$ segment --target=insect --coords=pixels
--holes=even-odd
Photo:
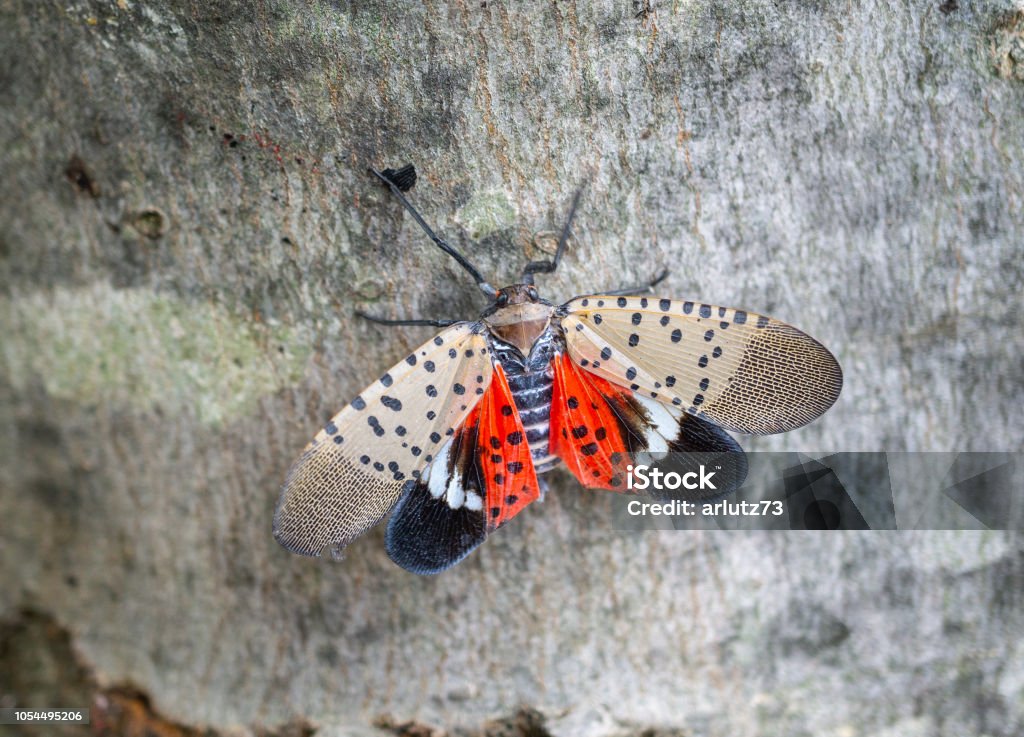
[[[318,433],[289,471],[274,515],[273,536],[288,550],[309,556],[334,555],[390,513],[385,549],[396,564],[418,574],[438,573],[461,561],[489,535],[543,495],[538,475],[564,464],[584,487],[626,491],[628,470],[637,459],[695,454],[730,454],[743,459],[741,448],[727,432],[770,434],[795,429],[817,418],[836,402],[842,386],[842,370],[831,353],[813,338],[783,322],[747,311],[682,300],[644,296],[665,274],[646,286],[578,297],[558,306],[540,297],[533,276],[555,271],[564,252],[580,195],[577,191],[552,260],[527,263],[517,284],[495,290],[466,258],[433,232],[403,194],[416,179],[411,165],[399,170],[372,171],[391,191],[431,239],[467,271],[491,302],[477,321],[367,319],[390,325],[427,325],[444,328],[362,391]],[[745,459],[737,467],[733,487],[746,475]]]

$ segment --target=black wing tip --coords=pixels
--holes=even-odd
[[[482,538],[474,544],[461,549],[454,554],[445,555],[443,551],[418,544],[413,540],[400,534],[392,534],[390,524],[386,536],[385,548],[388,556],[396,565],[413,574],[426,576],[439,574],[453,567],[464,560],[483,540]]]
[[[669,446],[674,461],[689,470],[704,466],[715,467],[719,484],[714,494],[697,494],[687,495],[688,500],[711,501],[722,499],[738,490],[746,480],[749,470],[749,460],[741,445],[722,428],[705,419],[684,413],[680,416],[678,434]]]
[[[413,574],[424,576],[431,576],[440,574],[458,564],[470,551],[461,557],[443,561],[431,560],[422,556],[416,551],[403,548],[399,545],[393,545],[389,544],[386,548],[388,556],[396,565]]]
[[[413,487],[400,499],[388,523],[385,538],[385,546],[388,556],[395,564],[412,573],[419,575],[436,575],[458,564],[482,543],[487,535],[484,513],[471,511],[466,508],[452,509],[443,499],[432,497],[424,484],[420,483]]]
[[[415,184],[417,180],[417,173],[413,164],[410,163],[397,169],[388,168],[384,169],[381,173],[386,179],[397,187],[401,192],[408,192]]]

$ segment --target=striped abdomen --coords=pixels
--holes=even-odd
[[[559,459],[549,453],[550,414],[552,394],[553,376],[549,366],[544,369],[532,371],[524,370],[517,372],[513,369],[507,376],[513,399],[522,421],[537,473],[542,473],[558,465]]]

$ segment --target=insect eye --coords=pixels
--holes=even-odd
[[[539,300],[539,295],[535,287],[528,287],[527,294],[531,300]]]
[[[496,299],[496,303],[499,307],[506,306],[508,302],[508,296],[505,292],[500,292]]]

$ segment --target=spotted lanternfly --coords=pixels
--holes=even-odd
[[[743,454],[728,432],[767,434],[789,431],[816,419],[836,401],[842,386],[842,371],[830,352],[810,336],[773,318],[737,309],[643,295],[653,285],[575,298],[559,306],[539,297],[533,274],[554,272],[564,251],[579,196],[574,201],[553,260],[528,263],[518,283],[496,291],[465,258],[431,230],[401,192],[413,186],[413,168],[374,172],[403,204],[434,242],[471,274],[491,302],[477,322],[370,319],[383,324],[430,325],[445,328],[390,369],[326,424],[290,469],[275,512],[273,530],[279,543],[293,552],[313,556],[335,554],[391,512],[386,537],[387,554],[400,566],[419,574],[437,573],[455,564],[542,494],[537,475],[564,464],[584,487],[626,491],[628,467],[639,457],[659,457],[668,452]],[[747,473],[744,460],[738,481]]]

